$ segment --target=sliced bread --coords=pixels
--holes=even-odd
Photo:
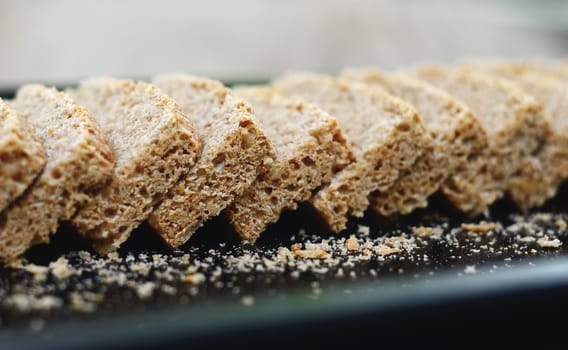
[[[167,244],[173,248],[178,247],[187,241],[191,236],[206,220],[217,215],[248,188],[257,176],[258,172],[268,168],[273,161],[274,153],[273,145],[257,123],[251,108],[242,98],[236,96],[220,82],[209,79],[179,74],[157,76],[153,82],[176,100],[196,127],[197,133],[203,138],[203,152],[198,162],[182,180],[172,190],[152,214],[148,221],[153,228],[158,231]]]
[[[531,65],[503,61],[473,65],[478,68],[514,81],[521,85],[525,90],[544,105],[544,115],[552,126],[553,135],[550,141],[538,152],[538,157],[543,169],[542,176],[536,176],[530,180],[518,185],[533,187],[531,188],[542,196],[531,196],[527,207],[534,207],[542,205],[546,199],[553,197],[556,193],[558,187],[568,176],[568,83],[549,72],[543,71]],[[531,163],[526,166],[530,169]]]
[[[285,97],[268,86],[256,87],[251,86],[233,89],[234,93],[251,103],[260,125],[274,144],[276,156],[275,162],[265,172],[260,174],[250,187],[227,208],[227,213],[235,229],[242,239],[254,242],[268,225],[277,221],[282,211],[297,209],[297,202],[309,200],[313,192],[323,184],[328,184],[335,173],[350,163],[352,155],[344,136],[335,119],[315,105]]]
[[[81,233],[94,241],[95,248],[102,254],[115,250],[128,238],[132,230],[147,218],[160,200],[195,163],[201,149],[201,143],[194,131],[191,123],[175,102],[156,87],[147,83],[101,77],[82,82],[71,94],[77,101],[88,108],[108,137],[117,156],[117,160],[112,180],[104,190],[92,197],[70,222]]]
[[[415,109],[403,101],[388,94],[382,89],[318,74],[300,73],[290,73],[279,78],[272,83],[282,93],[304,99],[317,105],[337,119],[340,126],[353,150],[355,161],[336,174],[330,184],[318,191],[310,202],[332,231],[339,232],[345,228],[349,216],[361,217],[369,205],[369,194],[375,191],[385,191],[391,187],[402,172],[410,168],[431,144],[432,140]]]
[[[440,189],[454,206],[461,211],[473,215],[479,214],[499,196],[491,175],[479,168],[480,159],[485,160],[488,149],[487,135],[480,122],[468,107],[445,92],[428,84],[413,78],[383,72],[377,69],[347,69],[342,72],[341,77],[350,80],[380,86],[393,95],[406,101],[416,108],[433,139],[433,150],[420,157],[414,166],[406,171],[389,190],[375,194],[372,198],[371,208],[380,215],[389,216],[398,213],[407,214],[416,208],[427,207],[429,196]]]
[[[39,85],[27,85],[20,88],[12,105],[22,118],[28,122],[45,146],[47,162],[43,171],[33,184],[6,210],[0,214],[0,261],[13,259],[24,253],[33,243],[48,242],[50,233],[57,231],[59,221],[70,219],[87,200],[108,183],[111,176],[115,158],[112,148],[94,120],[86,109],[76,104],[67,94]]]
[[[446,90],[451,94],[468,105],[477,116],[483,125],[489,137],[490,149],[487,165],[500,189],[507,192],[519,208],[526,209],[534,202],[540,201],[541,193],[536,193],[533,187],[523,185],[535,182],[531,179],[542,177],[542,167],[538,158],[538,154],[544,145],[550,140],[551,130],[548,121],[544,118],[542,105],[515,83],[493,76],[462,67],[447,68],[443,67],[420,67],[415,72],[416,76]]]
[[[22,194],[39,174],[44,167],[46,162],[44,146],[35,133],[25,120],[19,117],[16,111],[11,108],[7,103],[0,99],[0,212]]]

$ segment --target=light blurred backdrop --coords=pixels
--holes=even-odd
[[[77,0],[0,0],[0,88],[10,88],[26,82],[38,82],[58,84],[73,83],[83,78],[96,75],[110,75],[143,79],[159,72],[180,71],[209,76],[227,81],[260,80],[272,77],[286,70],[310,70],[332,73],[347,65],[395,67],[426,61],[451,61],[466,57],[558,58],[568,56],[568,2],[548,0],[494,1],[390,0],[292,0],[282,1],[260,0],[118,0],[81,1]]]

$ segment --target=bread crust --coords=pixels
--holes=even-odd
[[[471,215],[480,214],[497,196],[494,183],[490,177],[478,179],[468,174],[474,169],[467,163],[485,158],[487,151],[487,136],[481,124],[469,108],[445,92],[421,81],[399,74],[388,73],[374,69],[346,69],[340,74],[343,78],[381,87],[395,96],[401,98],[415,107],[420,115],[433,140],[432,146],[413,166],[402,174],[393,187],[385,192],[378,192],[373,195],[371,207],[375,213],[381,216],[391,216],[397,214],[408,214],[417,208],[425,208],[428,204],[428,197],[440,189],[457,209]],[[469,185],[475,183],[474,187]]]
[[[218,81],[187,75],[173,74],[155,77],[154,83],[176,100],[196,127],[196,132],[201,136],[204,143],[202,154],[197,163],[181,181],[170,191],[168,195],[150,216],[148,221],[170,247],[175,248],[185,243],[197,229],[203,225],[209,218],[216,216],[249,187],[260,172],[270,167],[274,158],[274,151],[272,143],[259,126],[252,110],[246,101],[235,95]]]
[[[16,111],[0,98],[0,212],[2,211],[23,193],[28,188],[44,167],[46,162],[45,149],[43,144],[32,129],[24,119],[19,117]]]
[[[431,144],[432,140],[415,109],[403,101],[388,94],[382,89],[318,74],[292,73],[283,76],[274,82],[274,86],[283,93],[302,98],[319,106],[337,119],[354,152],[355,161],[333,176],[331,183],[318,191],[312,198],[310,202],[323,219],[331,231],[339,232],[345,229],[349,216],[362,217],[369,204],[369,194],[375,191],[387,191],[404,171],[410,168]]]
[[[83,235],[94,241],[94,246],[100,254],[106,254],[115,250],[128,239],[132,231],[148,218],[154,208],[177,182],[180,177],[184,176],[195,163],[201,151],[201,141],[195,133],[193,127],[174,100],[169,97],[152,84],[103,77],[84,81],[73,93],[74,97],[89,108],[107,135],[117,154],[117,161],[111,181],[105,189],[88,200],[86,204],[70,222]]]
[[[351,162],[353,156],[345,138],[335,119],[315,105],[298,100],[285,97],[268,86],[256,87],[251,86],[234,89],[235,94],[245,98],[252,106],[260,124],[275,145],[276,160],[266,172],[260,174],[250,187],[227,208],[227,213],[235,229],[242,239],[254,242],[268,226],[278,220],[283,210],[295,210],[299,202],[309,200],[313,191],[330,182],[333,175]]]
[[[114,152],[96,123],[87,110],[74,102],[67,94],[39,85],[27,85],[20,88],[12,105],[19,114],[27,120],[45,146],[47,162],[42,173],[23,195],[6,210],[0,214],[0,260],[11,260],[20,256],[33,244],[49,242],[49,235],[57,230],[59,221],[70,219],[81,206],[94,194],[107,184],[111,176],[115,158]]]
[[[541,202],[542,194],[534,192],[535,188],[526,184],[535,184],[534,179],[542,176],[542,165],[538,155],[552,137],[551,126],[543,114],[543,106],[517,84],[467,67],[458,67],[450,68],[430,66],[422,66],[415,71],[416,76],[446,90],[471,108],[482,123],[489,138],[489,154],[484,166],[490,171],[499,188],[510,196],[520,209],[526,210],[532,203]]]
[[[514,179],[512,186],[520,190],[511,190],[511,195],[516,203],[524,210],[540,206],[555,195],[559,186],[568,176],[568,85],[554,74],[550,65],[546,70],[534,63],[502,61],[490,61],[467,65],[472,69],[482,70],[494,75],[516,82],[528,93],[535,97],[544,106],[543,114],[552,127],[552,135],[546,144],[530,159],[526,160],[523,169],[524,176]]]

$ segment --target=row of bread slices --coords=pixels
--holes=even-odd
[[[253,241],[287,209],[295,209],[300,201],[308,201],[333,232],[343,231],[350,216],[360,217],[369,208],[381,217],[405,214],[427,205],[430,196],[439,190],[456,209],[473,216],[482,213],[496,200],[507,194],[522,211],[543,204],[568,175],[568,115],[568,64],[560,62],[479,62],[449,66],[421,66],[403,71],[386,72],[375,69],[346,69],[336,77],[309,73],[288,73],[264,86],[239,86],[229,90],[218,81],[180,74],[158,76],[150,83],[104,78],[86,80],[76,88],[62,92],[39,85],[22,86],[13,100],[0,102],[0,260],[11,260],[22,255],[33,244],[47,241],[61,221],[69,221],[78,233],[93,241],[94,248],[103,255],[117,249],[142,222],[147,221],[172,249],[184,244],[203,223],[224,211],[242,239]]]

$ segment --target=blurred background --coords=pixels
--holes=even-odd
[[[182,71],[229,81],[264,80],[287,70],[309,70],[333,73],[345,66],[364,66],[377,65],[390,68],[428,61],[446,62],[468,57],[551,58],[568,57],[568,1],[554,0],[443,1],[439,0],[292,0],[282,1],[260,0],[107,0],[89,1],[67,0],[0,0],[0,89],[9,89],[26,82],[39,82],[62,85],[95,75],[108,75],[144,79],[156,73]]]

